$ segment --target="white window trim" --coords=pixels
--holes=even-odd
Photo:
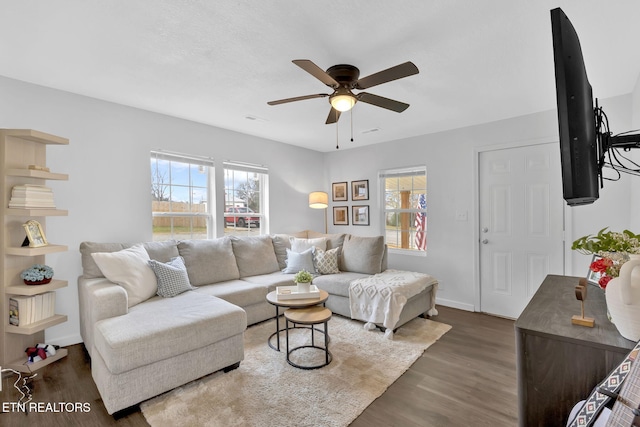
[[[384,179],[389,178],[407,176],[415,176],[424,175],[426,178],[426,165],[415,166],[399,168],[391,168],[379,171],[378,178],[379,187],[381,220],[380,225],[382,235],[386,237],[386,214],[390,212],[397,213],[417,213],[423,211],[417,208],[403,209],[386,209],[386,204]],[[408,249],[388,247],[388,252],[394,254],[407,255],[412,256],[423,257],[427,257],[427,251],[412,249]],[[425,188],[425,194],[428,199],[428,195]]]
[[[244,172],[258,173],[261,177],[261,189],[259,195],[259,202],[263,212],[258,213],[254,212],[249,215],[245,213],[226,213],[226,206],[222,205],[223,222],[226,222],[225,218],[228,217],[254,216],[260,218],[260,235],[269,235],[269,207],[268,203],[269,175],[269,171],[268,167],[264,165],[241,162],[237,161],[225,160],[223,163],[223,177],[227,169]],[[223,194],[226,193],[225,183],[223,181]],[[223,228],[227,225],[224,223]]]
[[[206,218],[207,228],[207,239],[213,238],[215,234],[213,219],[213,209],[215,209],[214,198],[214,189],[215,161],[212,157],[194,155],[176,152],[160,149],[154,149],[150,151],[150,159],[156,158],[156,159],[172,161],[208,167],[209,169],[207,187],[207,195],[208,213],[194,212],[152,212],[152,218],[157,217],[167,217],[171,218],[184,217],[192,217],[190,218],[202,217]]]

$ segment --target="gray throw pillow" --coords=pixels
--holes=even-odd
[[[199,286],[211,284],[229,280],[239,279],[240,275],[234,254],[231,241],[229,237],[222,237],[217,239],[205,240],[190,240],[180,241],[178,245],[179,253],[184,259],[190,282],[194,286]]]
[[[291,243],[291,249],[292,251],[300,253],[310,248],[316,247],[323,250],[326,250],[327,239],[323,237],[324,238],[307,239],[301,238],[291,237],[290,241]]]
[[[185,264],[183,258],[179,256],[172,258],[169,262],[164,263],[154,260],[148,261],[149,265],[156,275],[158,288],[157,295],[166,298],[170,298],[180,294],[186,291],[195,289],[190,284]]]
[[[355,272],[366,274],[376,274],[381,272],[385,245],[383,236],[373,237],[359,237],[350,235],[345,238],[341,253],[341,267],[343,271]]]
[[[248,237],[241,237],[231,236],[233,250],[239,270],[240,277],[246,277],[267,274],[275,272],[279,270],[278,262],[271,237],[267,235],[262,236]]]
[[[142,243],[148,254],[151,259],[156,260],[162,262],[168,262],[179,255],[177,246],[178,242],[175,240],[168,240],[164,241],[154,241]]]
[[[275,254],[278,264],[280,271],[286,267],[286,261],[287,257],[286,248],[291,249],[290,236],[285,234],[276,234],[271,236]]]
[[[94,260],[92,255],[93,253],[104,252],[108,253],[115,252],[125,249],[131,246],[123,243],[108,243],[88,242],[86,241],[81,243],[79,248],[81,255],[83,271],[83,275],[86,279],[104,277],[104,275]]]
[[[310,248],[300,253],[294,252],[287,248],[287,265],[283,272],[286,273],[293,274],[297,273],[302,270],[315,274],[316,272],[313,261],[313,248]]]
[[[309,230],[308,233],[308,239],[322,238],[326,238],[326,250],[333,249],[338,247],[342,247],[346,234],[342,233],[343,234],[325,234]]]

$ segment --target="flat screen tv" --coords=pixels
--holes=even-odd
[[[601,155],[598,139],[598,129],[593,103],[592,89],[586,73],[580,42],[572,23],[560,8],[551,10],[551,16],[555,71],[557,104],[563,187],[563,196],[569,206],[593,203],[599,196],[599,180],[600,170],[599,163]]]

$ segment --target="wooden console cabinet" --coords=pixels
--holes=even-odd
[[[517,361],[519,426],[565,426],[571,409],[579,401],[587,398],[593,388],[603,380],[624,358],[636,344],[622,337],[607,317],[604,292],[597,287],[589,285],[587,299],[585,303],[585,316],[595,318],[595,328],[590,328],[571,324],[571,316],[580,314],[581,306],[575,295],[575,287],[578,283],[579,277],[548,275],[515,324]]]

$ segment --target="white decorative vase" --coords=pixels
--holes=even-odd
[[[297,282],[297,292],[301,293],[305,293],[310,291],[310,286],[311,282]]]
[[[640,255],[630,255],[630,260],[624,263],[621,267],[619,276],[611,280],[607,285],[605,293],[607,306],[609,312],[611,316],[611,320],[623,337],[632,341],[640,341]]]

